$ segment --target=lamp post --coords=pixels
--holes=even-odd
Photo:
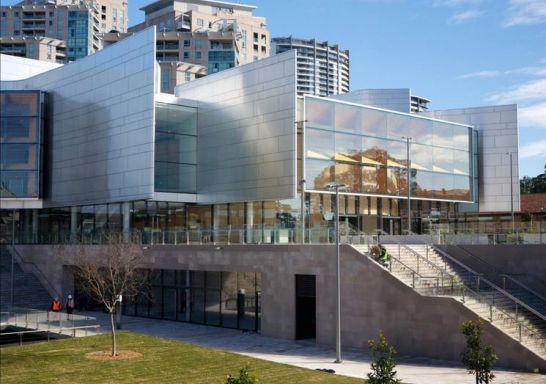
[[[301,243],[304,244],[305,242],[305,186],[306,180],[302,178],[301,183]]]
[[[515,225],[514,210],[513,197],[514,199],[513,192],[513,152],[508,152],[505,154],[509,155],[510,161],[510,194],[511,198],[510,201],[511,213],[512,231],[514,234],[515,230]]]
[[[407,217],[408,219],[407,228],[408,236],[411,232],[411,171],[410,148],[410,142],[412,139],[412,137],[406,137],[404,136],[401,138],[406,140],[406,146],[407,154],[406,152],[407,180]]]
[[[334,183],[327,184],[328,189],[330,190],[334,189],[336,198],[335,211],[335,225],[336,259],[336,358],[335,363],[342,363],[341,356],[341,293],[340,295],[341,287],[340,264],[340,254],[339,231],[339,188],[345,189],[347,185]]]
[[[16,216],[16,212],[15,208],[12,212],[12,249],[10,253],[11,254],[11,258],[10,281],[10,311],[12,310],[14,303],[14,258],[13,254],[15,251],[14,246],[15,248],[15,224]]]

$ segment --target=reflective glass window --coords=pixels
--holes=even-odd
[[[433,154],[430,146],[418,144],[413,144],[412,142],[411,147],[410,159],[411,157],[411,166],[413,169],[422,170],[432,171],[433,161]]]
[[[335,160],[339,161],[350,162],[360,162],[361,160],[362,149],[361,146],[361,140],[360,136],[353,135],[347,134],[335,133]]]
[[[330,160],[334,158],[335,152],[335,143],[334,139],[335,137],[333,132],[321,130],[307,129],[305,137],[306,155],[308,158],[312,158],[324,160]]]
[[[406,170],[401,168],[397,168],[387,167],[387,177],[386,182],[387,180],[386,193],[393,195],[403,195],[407,193],[407,189]]]
[[[360,165],[356,164],[346,163],[335,163],[335,181],[340,185],[346,185],[345,192],[361,192],[361,169]]]
[[[334,181],[335,166],[335,162],[327,161],[316,160],[306,159],[306,182],[307,180],[306,188],[311,189],[318,190],[325,189],[327,185]]]
[[[34,142],[38,141],[37,130],[37,125],[38,119],[31,117],[2,117],[0,120],[0,143],[6,143],[15,142],[17,143]]]
[[[362,163],[370,165],[387,165],[389,141],[383,139],[368,137],[363,137],[362,140]]]
[[[384,137],[388,136],[387,135],[387,115],[383,112],[378,111],[370,109],[364,109],[362,112],[362,118],[361,122],[362,126],[361,133],[365,135]]]
[[[452,146],[464,150],[470,150],[470,136],[471,130],[467,127],[453,125],[453,135]]]
[[[435,173],[433,177],[434,183],[434,197],[441,199],[447,199],[452,198],[453,190],[453,175],[449,174]]]
[[[432,144],[436,146],[453,147],[453,126],[454,125],[435,121],[433,124],[433,137]]]
[[[429,197],[431,198],[434,197],[433,189],[434,191],[433,177],[434,173],[425,171],[415,171],[414,176],[412,180],[412,193],[411,191],[412,196],[425,197]]]
[[[321,128],[330,129],[334,129],[334,117],[335,115],[334,110],[335,104],[333,103],[315,99],[311,98],[306,98],[306,118],[308,126],[313,126]]]
[[[0,115],[4,117],[11,116],[37,116],[39,112],[38,106],[39,98],[39,92],[26,92],[8,91],[4,91],[0,93]]]
[[[336,104],[335,109],[335,131],[342,131],[359,132],[361,125],[361,109],[357,107],[349,105],[340,104]]]
[[[433,147],[433,171],[437,172],[448,173],[453,173],[453,150],[447,148],[443,148]]]

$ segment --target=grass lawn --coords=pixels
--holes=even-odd
[[[109,361],[88,360],[85,356],[88,352],[110,350],[110,334],[84,338],[58,340],[23,346],[2,348],[0,352],[0,380],[2,384],[17,383],[156,383],[162,384],[173,383],[200,383],[204,384],[225,383],[227,373],[237,376],[239,369],[246,365],[250,366],[251,373],[257,375],[262,384],[273,383],[285,384],[296,383],[364,383],[361,380],[279,364],[226,352],[129,332],[119,332],[118,337],[118,349],[140,352],[143,356],[127,360]]]

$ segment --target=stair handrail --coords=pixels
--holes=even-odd
[[[512,295],[487,279],[483,275],[473,270],[469,267],[454,258],[442,250],[433,245],[432,248],[439,253],[440,253],[445,257],[456,264],[465,269],[472,274],[480,277],[480,282],[484,282],[492,287],[492,288],[532,313],[546,322],[546,316],[542,315],[542,314],[523,302]]]
[[[546,302],[546,298],[542,295],[529,287],[520,281],[507,274],[499,274],[502,278],[507,278],[527,291],[537,297]]]
[[[414,250],[410,248],[405,244],[402,244],[399,239],[392,235],[391,235],[383,230],[377,228],[377,232],[387,236],[392,236],[397,244],[402,247],[406,250],[410,252],[418,258],[423,260],[434,269],[438,270],[442,275],[446,275],[446,276],[451,279],[455,279],[453,278],[455,277],[445,271],[440,267],[435,264],[431,261],[424,257]]]
[[[37,279],[43,284],[46,285],[46,289],[48,290],[49,294],[53,293],[52,297],[62,297],[57,291],[53,285],[37,266],[33,261],[25,261],[15,246],[7,246],[10,250],[10,251],[15,253],[15,258],[19,264],[28,265],[33,268],[32,269],[33,272],[41,277]]]

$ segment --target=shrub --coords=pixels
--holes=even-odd
[[[240,369],[238,378],[236,378],[230,375],[227,376],[226,384],[259,384],[259,382],[258,378],[253,375],[250,375],[248,366]]]
[[[483,328],[483,322],[478,318],[475,322],[471,320],[467,321],[462,324],[462,332],[466,339],[466,346],[461,355],[463,364],[467,367],[469,374],[475,374],[476,378],[476,384],[486,383],[486,384],[493,380],[494,376],[491,371],[493,365],[497,359],[497,358],[491,346],[484,345],[482,340]]]
[[[380,329],[379,336],[379,340],[369,340],[368,344],[372,359],[371,370],[372,370],[368,375],[368,384],[396,384],[401,382],[396,377],[397,372],[393,369],[396,367],[395,357],[397,352],[393,347],[389,345],[382,331]]]

